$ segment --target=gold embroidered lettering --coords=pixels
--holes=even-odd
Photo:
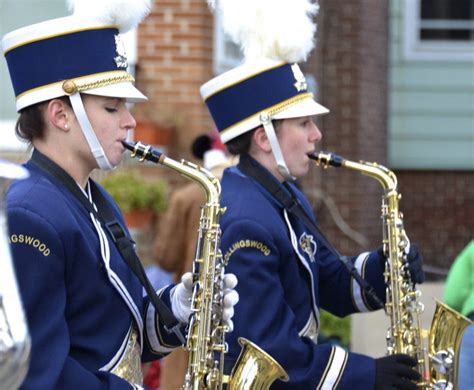
[[[20,234],[19,235],[15,234],[11,234],[8,238],[9,245],[10,244],[25,244],[31,246],[39,251],[42,255],[46,257],[50,255],[50,250],[45,243],[42,242],[38,239],[28,235]]]
[[[265,256],[269,256],[271,252],[271,250],[265,245],[261,242],[254,240],[247,239],[245,240],[241,240],[234,243],[232,245],[227,251],[224,255],[224,260],[228,262],[233,253],[239,249],[246,248],[254,248],[258,250],[264,254]]]

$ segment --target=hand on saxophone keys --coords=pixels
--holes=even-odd
[[[424,282],[425,278],[423,267],[423,257],[416,244],[410,244],[408,247],[408,251],[406,254],[406,260],[407,268],[409,272],[411,282],[415,284],[420,284]],[[377,251],[380,256],[382,263],[382,268],[386,267],[385,266],[386,256],[383,246]]]
[[[191,300],[193,292],[193,276],[191,272],[188,272],[183,275],[179,284],[174,287],[170,294],[171,300],[171,305],[173,313],[181,323],[187,323],[192,312],[191,305]],[[223,299],[223,311],[222,318],[224,323],[227,327],[230,333],[233,329],[233,325],[232,318],[234,314],[234,307],[238,302],[239,296],[235,288],[238,282],[236,276],[233,274],[225,274],[223,278],[223,290],[224,294]]]
[[[413,283],[420,284],[424,282],[425,278],[424,272],[422,266],[423,268],[423,258],[416,244],[411,244],[408,252],[407,257],[408,268],[410,273],[411,279]]]
[[[420,374],[416,370],[417,361],[413,357],[403,354],[395,354],[375,359],[376,375],[375,390],[381,390],[395,388],[409,390],[417,390],[418,388],[416,382],[421,379]]]
[[[175,286],[172,290],[170,294],[171,304],[172,311],[178,321],[182,323],[187,323],[191,314],[191,301],[193,290],[193,277],[191,272],[186,272],[182,277],[180,283]]]

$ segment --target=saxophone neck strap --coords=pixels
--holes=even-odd
[[[77,184],[70,175],[54,162],[44,155],[35,149],[32,154],[31,161],[34,165],[54,178],[67,188],[72,195],[100,222],[107,232],[124,260],[142,284],[151,303],[154,307],[161,322],[169,333],[174,333],[183,344],[185,340],[180,328],[180,324],[166,304],[159,298],[152,286],[148,278],[141,262],[134,248],[134,243],[126,234],[122,225],[117,219],[110,205],[95,183],[91,180],[89,181],[91,188],[92,198],[97,208],[97,211],[91,202],[86,197]]]
[[[256,162],[248,155],[242,155],[238,166],[240,170],[248,176],[253,178],[262,186],[292,215],[302,222],[320,242],[342,261],[349,273],[359,285],[366,295],[375,309],[383,308],[385,306],[376,294],[374,289],[360,274],[349,257],[341,255],[325,236],[319,227],[308,214],[288,182],[286,181],[282,183],[278,182],[270,173],[260,168]]]

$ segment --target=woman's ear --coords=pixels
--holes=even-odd
[[[58,129],[66,132],[70,130],[72,113],[71,109],[63,100],[59,99],[53,99],[48,103],[47,112],[47,117],[49,121],[52,125]]]
[[[261,150],[265,152],[271,152],[271,146],[263,126],[260,126],[255,130],[253,135],[254,145]]]

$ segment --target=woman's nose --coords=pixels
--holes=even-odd
[[[137,124],[135,119],[128,109],[125,110],[125,112],[122,127],[129,129],[133,129],[135,128]]]
[[[311,134],[311,142],[315,142],[314,143],[321,141],[322,137],[322,133],[321,132],[315,123],[313,121],[313,128]]]

